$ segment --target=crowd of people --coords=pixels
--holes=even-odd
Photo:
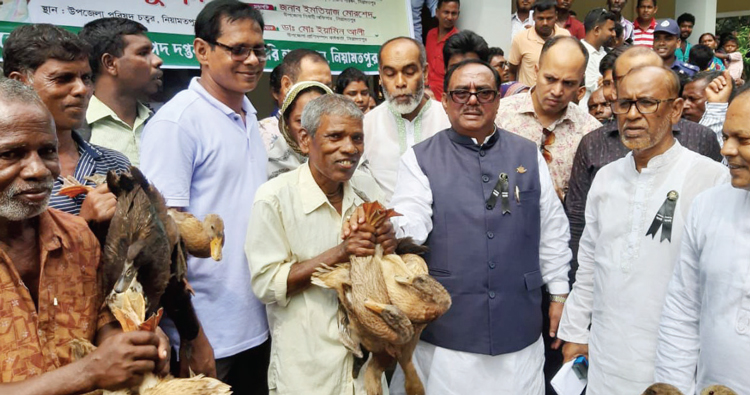
[[[750,393],[750,289],[748,283],[750,231],[744,216],[750,213],[750,95],[736,36],[704,33],[696,46],[688,43],[696,19],[690,14],[659,20],[657,0],[636,0],[637,18],[631,22],[621,14],[628,0],[610,0],[578,21],[572,11],[573,0],[518,0],[510,22],[513,36],[509,51],[491,46],[477,33],[457,28],[460,0],[411,0],[417,17],[426,4],[439,23],[425,38],[393,37],[382,44],[378,56],[379,87],[385,100],[377,104],[367,74],[350,67],[335,78],[325,57],[309,48],[292,50],[270,74],[270,93],[276,112],[262,120],[247,94],[257,88],[268,58],[261,12],[237,0],[213,0],[196,16],[194,50],[201,74],[154,113],[146,104],[161,88],[163,71],[143,25],[124,18],[104,18],[87,23],[78,34],[44,23],[14,28],[4,43],[0,109],[0,394],[72,394],[135,387],[147,373],[204,374],[229,383],[236,394],[365,394],[361,363],[340,341],[343,319],[336,292],[310,283],[315,271],[348,262],[350,256],[372,256],[378,243],[389,253],[404,236],[430,248],[424,256],[431,274],[452,296],[451,310],[425,328],[413,354],[414,371],[397,370],[382,382],[382,394],[553,394],[549,380],[565,361],[588,357],[588,395],[686,394]],[[102,301],[100,253],[118,200],[95,176],[131,170],[136,165],[163,196],[167,206],[203,217],[213,212],[224,219],[223,261],[189,257],[188,280],[200,326],[195,336],[182,336],[167,317],[156,332],[124,332]],[[402,214],[376,228],[364,221],[362,203],[378,201]],[[84,358],[75,358],[69,344],[79,338],[99,347]],[[88,192],[73,198],[58,193],[72,182],[88,186]],[[425,390],[404,387],[405,375],[419,374]],[[421,22],[415,19],[415,37],[421,37]]]

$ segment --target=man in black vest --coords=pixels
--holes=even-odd
[[[451,294],[453,306],[446,314],[426,328],[414,354],[414,359],[428,394],[483,393],[516,394],[544,394],[544,348],[542,340],[542,288],[545,284],[554,298],[549,311],[551,323],[550,336],[555,337],[564,301],[569,289],[567,273],[571,254],[567,244],[569,237],[568,224],[544,160],[533,142],[494,126],[499,100],[500,77],[487,62],[472,59],[453,65],[447,72],[442,103],[453,126],[408,149],[402,158],[392,206],[404,216],[393,219],[399,237],[409,236],[431,248],[426,258],[431,273]],[[397,371],[391,386],[392,394],[403,392],[403,374]]]

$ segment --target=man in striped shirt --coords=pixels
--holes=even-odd
[[[18,80],[32,87],[38,94],[53,116],[56,127],[61,174],[55,180],[49,206],[81,217],[92,225],[109,221],[114,214],[116,199],[104,184],[83,195],[73,198],[57,195],[63,183],[63,177],[72,176],[79,182],[93,187],[95,183],[85,178],[95,175],[104,175],[110,170],[123,171],[129,169],[130,163],[124,155],[118,152],[89,144],[74,129],[80,127],[85,118],[86,112],[93,90],[91,71],[88,58],[89,46],[73,33],[49,24],[37,24],[18,27],[8,36],[3,48],[4,64],[3,70],[5,77]]]
[[[637,3],[637,12],[638,16],[633,25],[633,33],[634,45],[643,45],[653,48],[654,31],[656,24],[656,20],[654,17],[658,11],[657,0],[639,0]]]

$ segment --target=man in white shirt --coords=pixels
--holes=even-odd
[[[711,189],[696,198],[686,221],[685,232],[678,262],[669,286],[661,319],[656,356],[655,380],[672,383],[686,394],[691,395],[712,384],[722,384],[741,394],[750,393],[747,357],[750,353],[750,296],[748,248],[750,244],[750,147],[750,128],[746,117],[750,110],[750,93],[745,86],[732,101],[728,109],[723,131],[724,144],[721,152],[727,159],[731,176],[731,186],[724,185]]]
[[[250,288],[251,277],[243,247],[252,208],[249,203],[254,197],[257,188],[267,180],[266,171],[267,157],[258,129],[256,110],[245,94],[255,89],[261,77],[267,56],[263,33],[264,24],[261,13],[249,5],[236,0],[214,0],[204,6],[196,19],[195,55],[201,66],[201,75],[192,80],[188,88],[179,93],[159,110],[143,130],[141,161],[143,171],[164,196],[167,205],[185,210],[201,218],[212,212],[223,217],[225,228],[225,241],[221,263],[189,257],[188,279],[195,292],[192,300],[216,359],[216,371],[218,378],[230,384],[236,394],[268,394],[267,377],[270,343],[265,307],[253,294]],[[177,342],[178,334],[172,325],[162,323],[172,342]],[[193,359],[202,357],[193,352]],[[185,340],[181,332],[178,340]]]
[[[386,101],[365,115],[364,123],[365,139],[365,155],[362,166],[367,168],[383,190],[387,201],[391,199],[396,183],[399,158],[410,147],[449,127],[450,123],[444,109],[439,102],[430,99],[424,94],[427,65],[425,48],[421,43],[407,37],[397,37],[386,42],[381,48],[379,54],[379,69],[381,84]]]
[[[534,26],[533,12],[532,8],[534,4],[534,0],[516,0],[516,6],[517,12],[511,15],[511,38],[515,36],[518,33],[526,29]]]
[[[618,96],[612,107],[617,119],[621,140],[633,152],[601,169],[593,181],[586,203],[586,223],[579,247],[576,281],[566,304],[560,326],[559,337],[567,342],[562,349],[566,362],[580,355],[589,356],[588,386],[587,393],[591,395],[641,394],[653,381],[656,342],[661,311],[681,239],[683,222],[690,204],[697,194],[711,187],[729,181],[726,168],[708,158],[684,148],[674,138],[671,127],[680,120],[683,107],[682,99],[678,97],[680,85],[677,75],[663,67],[648,66],[633,69],[618,82],[617,90]]]
[[[398,237],[409,236],[431,248],[425,256],[430,272],[452,296],[452,307],[446,314],[426,327],[412,359],[429,395],[466,394],[540,395],[544,393],[543,367],[544,363],[542,289],[545,285],[553,296],[549,307],[550,335],[554,338],[568,287],[568,274],[570,258],[568,224],[544,160],[535,143],[493,125],[499,99],[500,78],[496,71],[485,61],[468,59],[450,68],[447,75],[447,92],[442,101],[451,121],[450,128],[409,149],[402,158],[398,182],[391,205],[404,216],[393,219]],[[403,393],[403,374],[398,370],[391,384],[391,394]]]
[[[364,202],[382,199],[382,191],[370,177],[355,177],[355,169],[363,150],[362,114],[355,104],[344,96],[330,94],[313,99],[305,108],[302,117],[303,128],[299,136],[301,148],[311,159],[296,169],[279,176],[260,187],[255,198],[245,248],[252,274],[252,288],[256,295],[266,304],[273,338],[269,380],[271,394],[340,395],[366,395],[362,372],[355,381],[352,370],[362,366],[355,363],[353,356],[339,340],[338,299],[335,291],[311,285],[311,276],[319,268],[349,261],[349,257],[374,255],[374,233],[380,234],[376,242],[383,244],[385,250],[396,246],[392,225],[388,220],[377,230],[366,224],[341,242],[342,221]],[[335,134],[340,137],[333,139],[329,137]]]
[[[585,73],[585,81],[586,93],[583,99],[579,101],[579,106],[588,111],[588,100],[592,94],[598,87],[599,81],[602,76],[599,71],[599,66],[601,61],[607,52],[604,46],[607,42],[615,37],[615,17],[613,13],[602,8],[597,8],[588,13],[584,21],[586,36],[581,42],[586,49],[589,55]]]

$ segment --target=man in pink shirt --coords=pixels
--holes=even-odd
[[[425,48],[427,53],[428,69],[428,86],[433,93],[436,100],[441,100],[443,91],[443,81],[445,74],[445,70],[443,56],[443,48],[447,39],[458,32],[455,25],[460,13],[460,0],[439,0],[436,15],[438,22],[438,27],[431,29],[426,38]]]

